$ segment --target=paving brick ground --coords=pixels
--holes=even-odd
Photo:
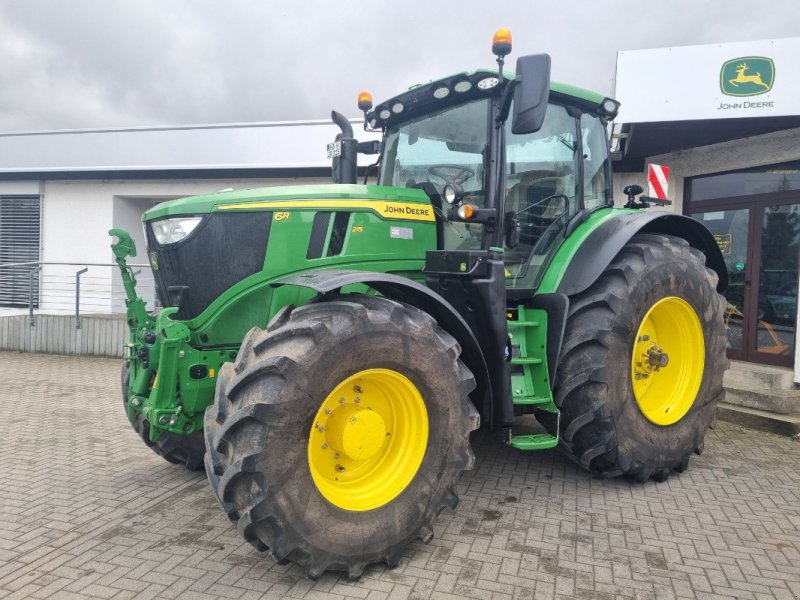
[[[705,454],[692,460],[689,471],[662,483],[634,484],[593,479],[572,466],[556,452],[524,454],[506,448],[490,434],[479,433],[474,438],[478,459],[476,470],[462,477],[459,487],[462,502],[457,511],[440,515],[431,544],[411,544],[396,571],[374,566],[355,584],[330,573],[313,583],[296,566],[278,566],[243,542],[213,499],[204,476],[169,464],[147,450],[129,427],[121,409],[117,361],[0,352],[0,458],[0,598],[181,598],[194,599],[321,598],[392,599],[415,598],[694,598],[800,598],[800,442],[723,423],[708,435]]]

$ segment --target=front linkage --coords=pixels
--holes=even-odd
[[[137,295],[135,274],[125,259],[136,256],[135,243],[127,232],[113,228],[108,234],[119,239],[111,246],[121,273],[126,296],[127,320],[130,336],[124,350],[127,372],[123,377],[123,394],[129,420],[150,446],[160,441],[165,434],[187,436],[195,433],[202,434],[204,409],[212,402],[217,374],[222,363],[235,359],[236,352],[228,349],[222,350],[201,351],[190,345],[190,328],[183,322],[171,318],[179,309],[175,307],[165,308],[154,314],[148,313],[143,299]]]

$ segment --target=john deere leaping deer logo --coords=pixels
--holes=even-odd
[[[775,75],[775,69],[773,61],[769,58],[763,57],[742,57],[726,61],[721,69],[720,80],[721,90],[724,94],[732,96],[752,96],[767,93],[772,89]]]

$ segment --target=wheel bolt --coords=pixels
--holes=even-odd
[[[362,387],[357,385],[357,386],[354,387],[354,391],[357,393],[363,393],[363,389],[361,388]]]
[[[328,449],[328,445],[327,443],[323,443],[321,447],[324,450]]]
[[[360,397],[356,397],[354,400],[355,403],[360,403],[361,401]]]
[[[345,467],[343,465],[339,464],[337,464],[335,468],[337,472],[343,472],[345,471]]]
[[[332,413],[332,409],[328,408],[325,409],[325,414],[331,415],[330,414]]]

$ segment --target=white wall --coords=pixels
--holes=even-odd
[[[83,268],[86,263],[113,264],[113,255],[110,248],[111,239],[107,232],[114,227],[121,227],[133,235],[139,254],[131,263],[147,263],[141,228],[141,214],[157,202],[168,199],[215,192],[227,188],[238,189],[298,184],[329,183],[328,178],[285,178],[281,179],[207,180],[154,180],[132,181],[116,180],[86,181],[46,181],[43,186],[42,211],[42,262],[66,262],[78,264],[67,266],[47,265],[43,267],[40,299],[40,311],[57,314],[75,312],[75,272]],[[88,266],[89,271],[81,276],[81,313],[105,313],[122,310],[123,295],[117,267]],[[139,277],[144,285],[146,295],[152,295],[152,278],[146,266]]]

